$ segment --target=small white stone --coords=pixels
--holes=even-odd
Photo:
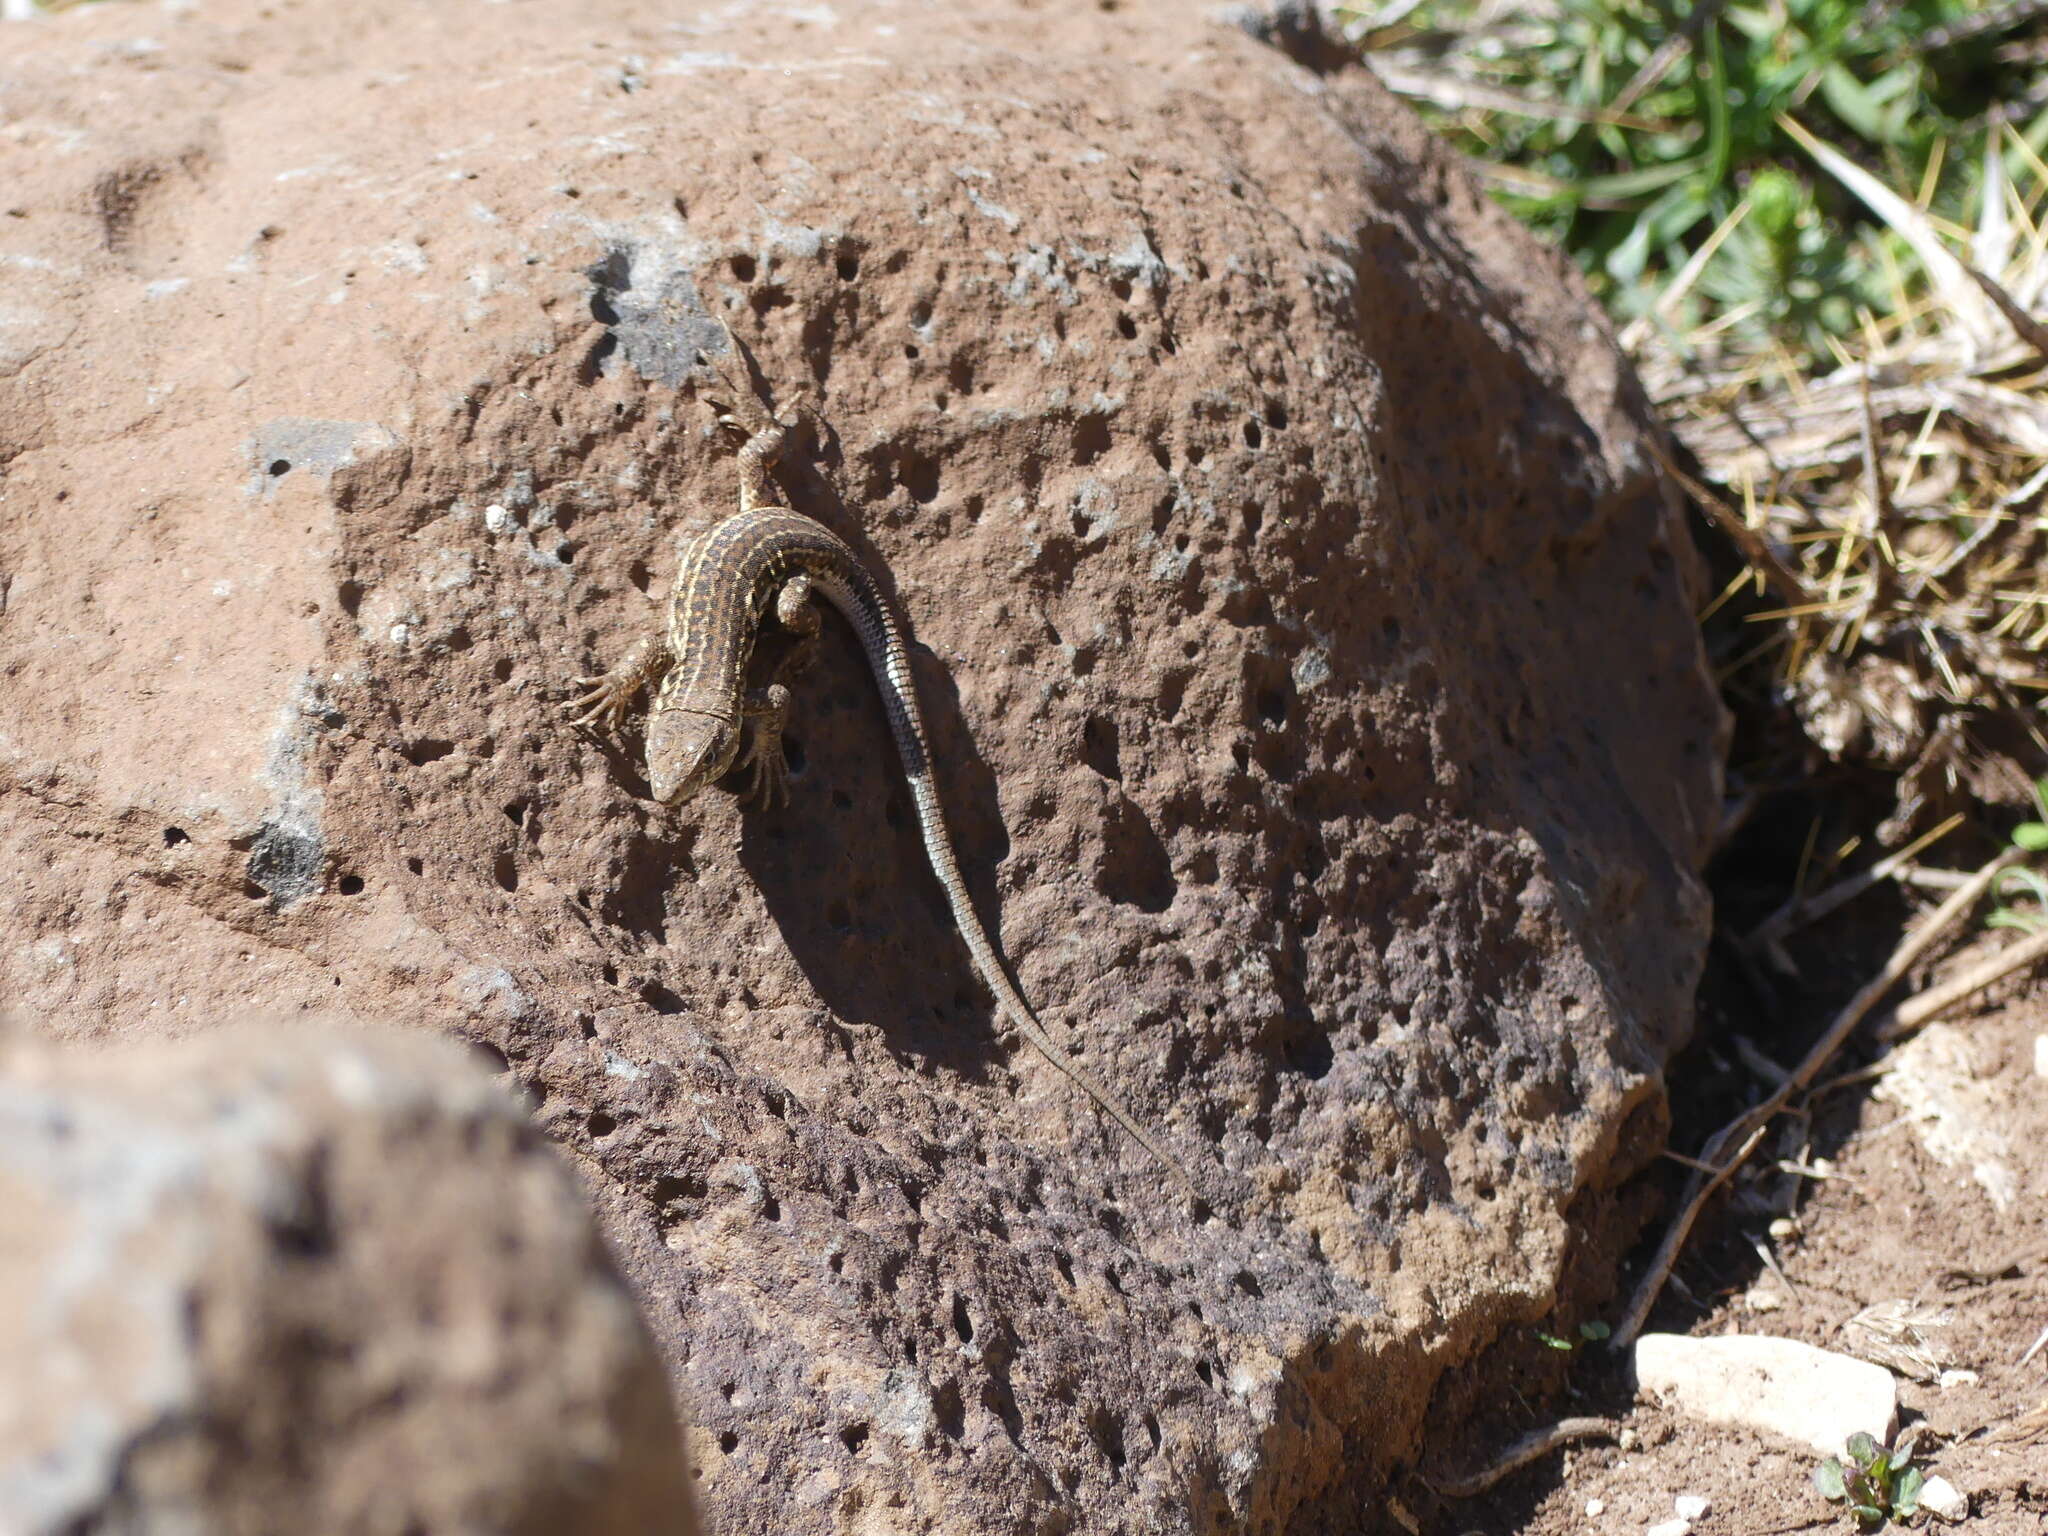
[[[1796,1222],[1786,1217],[1780,1217],[1771,1221],[1768,1226],[1769,1235],[1780,1240],[1788,1239],[1796,1235],[1799,1229]]]
[[[1968,1514],[1968,1502],[1965,1496],[1946,1479],[1938,1475],[1925,1479],[1920,1492],[1919,1507],[1940,1519],[1950,1522],[1960,1522]]]
[[[2048,1078],[2048,1034],[2041,1034],[2034,1037],[2034,1072],[2038,1077]]]
[[[1937,1382],[1939,1389],[1944,1391],[1978,1384],[1981,1378],[1977,1372],[1968,1369],[1950,1368],[1941,1371]]]
[[[1597,1518],[1606,1511],[1606,1502],[1602,1499],[1596,1497],[1588,1500],[1585,1506],[1585,1513],[1588,1518]]]
[[[1683,1519],[1672,1519],[1649,1526],[1644,1536],[1689,1536],[1692,1528],[1689,1522]]]
[[[511,522],[511,514],[503,504],[493,503],[484,508],[483,519],[487,530],[493,534],[501,533]]]
[[[1673,1504],[1678,1517],[1689,1522],[1698,1520],[1706,1514],[1710,1507],[1709,1500],[1701,1495],[1683,1494],[1676,1497]]]
[[[1784,1437],[1824,1455],[1839,1455],[1849,1435],[1861,1431],[1886,1444],[1896,1423],[1896,1381],[1883,1367],[1783,1338],[1735,1334],[1706,1338],[1651,1334],[1638,1339],[1633,1354],[1637,1383],[1679,1413],[1709,1422],[1737,1425]]]

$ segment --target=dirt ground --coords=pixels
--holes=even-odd
[[[1828,1070],[1806,1116],[1786,1116],[1692,1236],[1649,1328],[1704,1336],[1740,1332],[1779,1335],[1888,1364],[1898,1377],[1901,1433],[1918,1428],[1917,1466],[1952,1483],[1969,1502],[1963,1529],[1992,1533],[2048,1531],[2048,1144],[2048,979],[1998,986],[1912,1039],[1879,1045],[1875,1015]],[[1690,1525],[1701,1536],[1857,1529],[1849,1515],[1824,1501],[1810,1480],[1817,1456],[1802,1447],[1686,1421],[1634,1392],[1622,1356],[1576,1337],[1579,1322],[1621,1316],[1626,1289],[1538,1332],[1529,1364],[1547,1349],[1566,1362],[1561,1373],[1532,1369],[1530,1400],[1502,1408],[1489,1450],[1476,1442],[1453,1476],[1477,1469],[1531,1427],[1577,1414],[1613,1417],[1617,1436],[1552,1453],[1472,1499],[1432,1503],[1423,1530],[1525,1536],[1645,1531],[1676,1518],[1679,1496],[1704,1498],[1708,1510]],[[1858,976],[1872,975],[1899,929],[1866,920],[1804,934],[1795,955],[1836,975],[1772,1027],[1760,996],[1726,974],[1707,987],[1699,1041],[1673,1076],[1674,1148],[1692,1149],[1745,1102],[1761,1095],[1769,1062],[1795,1063]],[[1982,932],[1929,970],[1936,978],[2015,935]],[[1674,1204],[1677,1170],[1624,1286],[1633,1285]],[[1904,1317],[1889,1349],[1865,1310],[1888,1308]],[[1916,1528],[1945,1528],[1923,1511]]]

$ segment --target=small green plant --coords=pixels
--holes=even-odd
[[[2012,928],[2031,933],[2038,931],[2048,922],[2048,879],[2035,869],[2025,866],[2016,866],[2001,873],[1992,888],[1998,904],[1985,920],[1986,926]],[[2010,839],[2013,847],[2031,853],[2048,851],[2048,777],[2035,782],[2032,789],[2043,819],[2023,821],[2013,829]],[[2014,909],[2005,899],[2016,887],[2033,898],[2033,908],[2026,910]]]
[[[1596,1319],[1583,1322],[1578,1327],[1579,1340],[1585,1342],[1601,1342],[1611,1337],[1611,1327],[1604,1322]],[[1538,1328],[1535,1332],[1536,1338],[1547,1347],[1562,1352],[1571,1352],[1579,1348],[1577,1342]]]
[[[1813,1470],[1813,1482],[1820,1493],[1832,1503],[1844,1504],[1863,1530],[1875,1530],[1890,1520],[1907,1521],[1917,1510],[1924,1474],[1911,1464],[1912,1435],[1904,1436],[1898,1446],[1888,1451],[1865,1432],[1852,1434],[1845,1447],[1846,1462],[1830,1455]]]

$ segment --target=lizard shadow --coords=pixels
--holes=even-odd
[[[825,632],[813,664],[791,684],[796,700],[785,742],[791,765],[790,800],[770,810],[751,809],[742,820],[739,859],[760,892],[795,963],[827,1009],[847,1021],[881,1026],[896,1049],[925,1064],[980,1079],[996,1055],[997,1009],[987,997],[926,854],[914,806],[878,692],[857,638],[830,605],[822,604]],[[1001,951],[994,871],[1007,851],[993,775],[973,746],[959,709],[957,691],[943,665],[913,639],[911,665],[930,740],[934,779],[975,908]],[[857,535],[849,541],[887,588],[886,570]]]

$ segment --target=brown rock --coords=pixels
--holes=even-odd
[[[1436,1376],[1550,1302],[1575,1197],[1625,1177],[1650,1141],[1707,933],[1696,860],[1715,818],[1719,720],[1697,648],[1682,527],[1654,472],[1635,389],[1566,265],[1515,229],[1369,79],[1174,5],[930,7],[858,0],[808,10],[220,3],[198,12],[89,8],[15,30],[0,99],[0,555],[5,804],[0,984],[64,1034],[163,1033],[241,1000],[403,1017],[494,1045],[588,1169],[694,1419],[711,1521],[727,1530],[1306,1530],[1375,1502],[1384,1475],[1414,1458]],[[1000,1040],[924,861],[870,682],[838,621],[798,691],[796,803],[762,815],[715,794],[674,815],[647,802],[638,754],[563,730],[561,700],[651,624],[678,532],[731,507],[734,470],[689,372],[712,316],[729,315],[784,401],[813,393],[832,433],[784,474],[792,498],[871,556],[915,626],[940,778],[978,903],[1047,1020],[1191,1163],[1225,1219],[1177,1209],[1146,1159],[1048,1065]]]
[[[513,1103],[457,1045],[415,1036],[329,1031],[295,1022],[102,1052],[17,1048],[0,1061],[0,1530],[23,1536],[76,1531],[690,1533],[688,1482],[660,1365],[628,1292],[605,1255],[574,1179]]]

